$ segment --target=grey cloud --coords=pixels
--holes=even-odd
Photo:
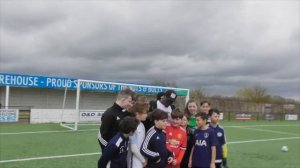
[[[299,63],[300,28],[299,23],[299,1],[230,1],[226,2],[216,1],[154,1],[91,1],[87,2],[77,1],[50,2],[46,1],[27,1],[22,3],[15,1],[1,1],[0,30],[0,58],[1,72],[70,77],[99,80],[147,83],[157,80],[175,81],[180,87],[193,88],[203,88],[210,94],[216,94],[233,95],[237,89],[260,83],[272,93],[289,97],[299,97],[297,91],[300,78]]]
[[[52,3],[42,3],[38,1],[29,2],[21,1],[14,2],[10,1],[1,1],[1,13],[0,17],[1,21],[1,27],[6,30],[16,33],[32,33],[41,29],[43,29],[54,23],[64,19],[61,10],[55,10],[59,7]],[[34,5],[34,11],[32,9]]]

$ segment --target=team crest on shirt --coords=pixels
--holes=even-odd
[[[128,151],[128,148],[124,147],[126,146],[121,146],[119,150],[119,153],[124,153],[122,152]]]
[[[156,139],[159,140],[160,139],[158,135]]]
[[[209,134],[210,133],[204,133],[204,137],[207,138],[208,138]]]
[[[222,137],[223,136],[222,132],[218,132],[217,135],[217,137]]]

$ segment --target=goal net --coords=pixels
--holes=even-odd
[[[69,129],[78,130],[79,126],[97,125],[97,128],[100,124],[101,117],[106,108],[105,104],[109,104],[112,102],[105,102],[105,97],[110,94],[96,90],[84,89],[84,83],[80,82],[80,88],[76,88],[76,90],[72,89],[65,88],[64,93],[61,114],[61,120],[60,125]]]

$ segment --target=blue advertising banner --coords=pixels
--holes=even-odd
[[[50,88],[64,89],[67,88],[73,90],[77,88],[77,79],[71,78],[52,77],[40,76],[25,75],[11,74],[6,74],[0,73],[0,86],[4,86],[25,87]],[[85,90],[108,91],[112,91],[117,92],[129,88],[134,91],[140,93],[148,93],[153,94],[166,91],[166,88],[157,86],[158,87],[154,87],[150,85],[131,84],[131,85],[119,83],[115,84],[111,82],[102,82],[85,82],[81,83],[81,89]],[[188,91],[180,89],[181,90],[176,90],[177,94],[181,96],[186,96]]]
[[[23,75],[9,74],[1,74],[0,72],[0,86],[7,86],[26,87],[30,87],[49,88],[66,88],[66,86],[71,89],[76,89],[77,81],[77,79],[67,78],[48,77],[40,76]]]

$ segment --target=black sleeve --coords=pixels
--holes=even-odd
[[[150,103],[149,112],[153,112],[153,110],[157,109],[157,101],[155,100],[154,100],[150,101]]]
[[[194,146],[196,141],[195,138],[195,134],[193,134],[195,133],[191,134],[190,140],[191,146],[192,148]]]
[[[173,104],[169,105],[171,106],[172,111],[177,107]]]
[[[147,117],[145,121],[142,121],[142,124],[143,122],[145,129],[146,134],[148,130],[153,126],[154,126],[154,122]]]
[[[117,146],[113,144],[114,145],[108,145],[102,153],[100,160],[98,162],[98,166],[99,168],[104,167],[102,168],[107,167],[108,162],[110,161],[115,153],[118,152],[118,148]]]
[[[111,139],[114,135],[111,135],[112,131],[110,130],[114,127],[116,120],[115,116],[114,116],[108,112],[109,113],[104,114],[101,119],[101,124],[100,129],[101,137],[105,139],[106,141]]]
[[[149,160],[154,162],[158,161],[161,157],[160,158],[160,153],[155,151],[152,151],[150,148],[151,145],[152,147],[155,139],[153,141],[153,138],[155,134],[150,133],[148,134],[147,134],[143,143],[140,150],[141,154],[147,158]]]

